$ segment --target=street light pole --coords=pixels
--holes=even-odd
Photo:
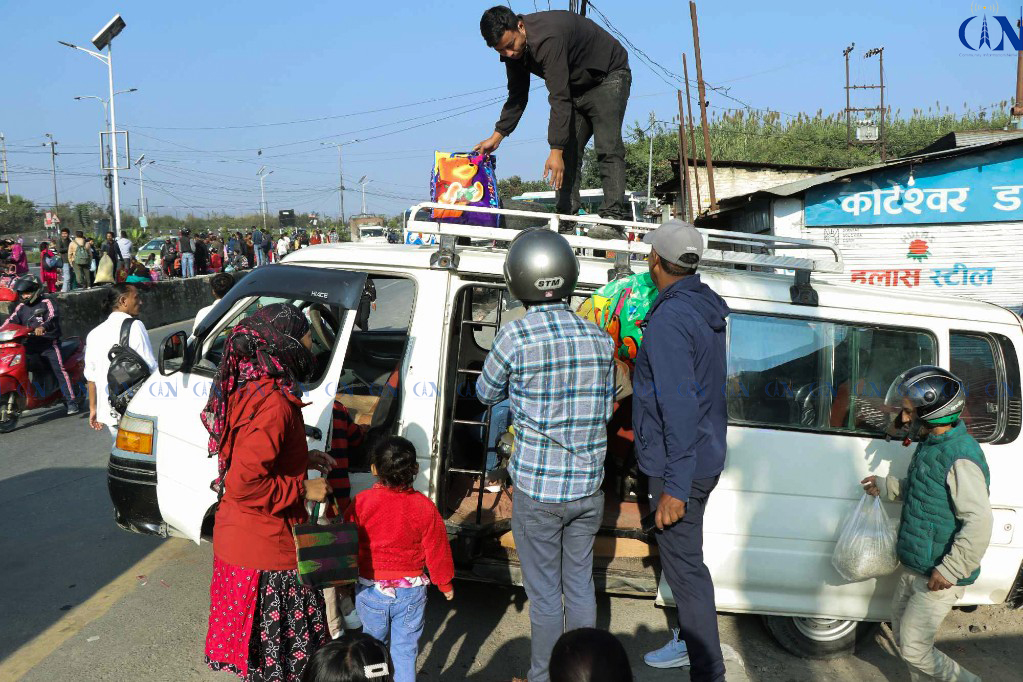
[[[110,169],[104,169],[105,186],[108,196],[108,213],[112,220],[114,215],[114,184],[112,178],[112,174]],[[107,99],[99,96],[90,95],[88,96],[75,96],[74,99],[78,101],[83,101],[87,99],[93,99],[99,101],[103,107],[104,113],[104,127],[109,130],[110,126],[109,103]],[[112,161],[111,153],[110,140],[108,140],[104,153],[108,163],[100,165],[106,166],[110,165],[109,161]],[[125,94],[136,92],[138,88],[130,88],[115,92],[114,95]]]
[[[112,40],[125,28],[125,23],[119,14],[112,19],[93,37],[92,42],[97,50],[108,49],[105,56],[100,52],[95,52],[64,41],[57,41],[63,45],[84,52],[106,64],[108,73],[109,115],[112,158],[114,228],[115,238],[119,238],[121,234],[121,223],[119,193],[119,169],[116,130],[116,124],[112,62]]]
[[[370,181],[367,176],[363,176],[359,181],[360,186],[361,184],[362,198],[362,214],[365,215],[366,213],[366,204],[365,187]]]
[[[259,177],[261,198],[261,211],[263,222],[263,231],[266,232],[266,215],[267,207],[265,197],[264,178],[273,172],[273,170],[263,173],[266,169],[264,165],[257,172],[257,176]]]
[[[147,217],[147,209],[144,194],[144,181],[143,172],[144,168],[157,162],[154,161],[143,162],[145,155],[144,153],[133,163],[138,167],[139,175],[139,185],[140,193],[138,214],[140,218]]]

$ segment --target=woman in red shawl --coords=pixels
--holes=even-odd
[[[307,469],[329,470],[335,463],[326,453],[307,450],[300,400],[300,382],[309,380],[314,368],[308,321],[298,309],[286,303],[266,306],[237,325],[225,341],[225,352],[213,382],[210,399],[200,418],[210,433],[209,454],[218,457],[218,477],[212,486],[222,494],[214,525],[214,570],[210,590],[210,618],[205,650],[207,664],[214,670],[229,670],[245,680],[299,680],[311,654],[329,640],[322,594],[299,583],[292,525],[306,521],[305,500],[323,501],[331,491],[325,478],[307,479]]]
[[[40,242],[40,262],[41,280],[48,293],[54,293],[57,289],[57,284],[60,272],[59,266],[51,268],[47,266],[47,259],[51,260],[56,258],[55,254],[49,247],[48,242]]]

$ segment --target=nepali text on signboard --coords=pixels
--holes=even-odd
[[[888,170],[882,170],[845,182],[833,182],[808,189],[805,198],[805,225],[811,226],[923,224],[1014,221],[1023,219],[1023,145],[1012,145],[981,153]]]

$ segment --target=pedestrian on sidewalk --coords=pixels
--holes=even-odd
[[[142,301],[138,290],[133,284],[113,284],[107,289],[103,309],[107,319],[88,333],[86,340],[85,369],[84,374],[88,384],[89,410],[89,426],[95,430],[102,430],[103,426],[107,427],[113,439],[115,439],[120,416],[110,403],[108,389],[108,373],[110,366],[109,352],[114,345],[120,343],[121,328],[125,320],[137,317],[141,309]],[[143,323],[136,319],[130,327],[127,345],[144,359],[151,372],[156,372],[157,363],[152,349],[149,335]]]
[[[91,253],[87,247],[85,236],[83,231],[77,231],[74,239],[69,247],[68,256],[71,261],[75,279],[79,288],[89,288],[91,285],[91,271],[90,267],[92,260]]]
[[[981,561],[990,543],[993,521],[989,497],[990,474],[984,453],[961,419],[965,403],[964,384],[950,372],[934,366],[918,366],[903,373],[891,384],[884,405],[891,419],[888,434],[918,443],[905,478],[868,476],[861,483],[868,494],[903,503],[896,550],[902,565],[893,602],[892,631],[898,648],[914,682],[930,679],[953,682],[978,682],[980,678],[934,647],[936,635],[947,614],[979,576]]]
[[[717,682],[724,679],[725,671],[718,630],[713,580],[703,558],[703,519],[706,505],[724,467],[726,444],[727,414],[725,398],[727,304],[703,282],[696,271],[703,253],[703,237],[691,224],[672,219],[643,238],[650,245],[649,272],[659,292],[646,317],[646,324],[633,375],[633,425],[639,469],[649,477],[650,506],[656,512],[657,540],[663,573],[676,600],[681,638],[646,656],[647,663],[661,668],[691,663],[691,679],[695,682]]]
[[[437,508],[431,500],[414,488],[414,481],[419,472],[417,453],[411,442],[399,436],[390,436],[378,442],[372,453],[371,470],[378,480],[372,487],[356,496],[345,514],[345,520],[357,524],[359,539],[359,580],[356,589],[356,607],[366,633],[387,644],[393,661],[395,682],[415,682],[419,643],[424,627],[428,585],[435,584],[448,601],[453,598],[454,566],[446,528]]]
[[[188,278],[195,275],[195,241],[191,236],[190,230],[186,228],[179,233],[178,246],[178,251],[181,261],[181,278]]]
[[[61,259],[62,263],[62,273],[63,281],[61,291],[66,292],[70,291],[72,287],[72,270],[70,262],[68,259],[68,253],[71,243],[70,231],[67,227],[60,230],[60,236],[57,242],[57,252]]]
[[[11,245],[11,254],[10,258],[15,266],[17,275],[24,275],[29,273],[29,268],[27,254],[24,247],[24,239],[20,237]]]
[[[210,669],[229,671],[247,680],[299,680],[313,653],[329,641],[322,594],[299,583],[292,527],[308,520],[304,501],[324,502],[331,491],[325,478],[308,479],[308,468],[325,472],[335,464],[325,452],[308,450],[301,408],[302,383],[309,380],[316,367],[308,321],[299,309],[289,304],[279,303],[266,306],[237,324],[225,340],[223,356],[213,380],[210,398],[200,418],[210,434],[209,455],[218,459],[218,475],[212,486],[220,493],[213,538],[214,565],[210,591],[210,610],[204,657]]]
[[[575,314],[567,304],[579,276],[579,263],[571,247],[563,236],[542,228],[521,231],[509,245],[504,267],[509,293],[527,307],[526,315],[503,326],[498,331],[476,384],[477,397],[484,405],[495,405],[509,397],[516,441],[508,470],[514,484],[512,529],[529,604],[531,628],[531,663],[528,682],[548,682],[551,650],[564,631],[596,625],[596,607],[593,576],[593,546],[604,515],[603,475],[607,443],[606,426],[612,414],[615,393],[614,350],[612,339],[597,326]]]
[[[120,248],[115,239],[113,232],[107,232],[105,241],[102,248],[103,253],[109,257],[112,264],[115,279],[117,273],[121,266],[122,257]]]
[[[58,255],[49,247],[49,242],[40,242],[40,263],[41,279],[44,287],[47,293],[55,293],[60,270]]]

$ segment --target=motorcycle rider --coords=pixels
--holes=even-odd
[[[77,414],[80,410],[73,386],[64,365],[64,360],[60,351],[61,332],[59,315],[55,306],[49,298],[42,295],[42,283],[36,275],[28,274],[18,278],[12,287],[18,296],[19,302],[10,315],[2,324],[14,323],[32,329],[32,335],[26,341],[26,352],[30,355],[41,355],[48,363],[58,383],[65,402],[68,415]]]

